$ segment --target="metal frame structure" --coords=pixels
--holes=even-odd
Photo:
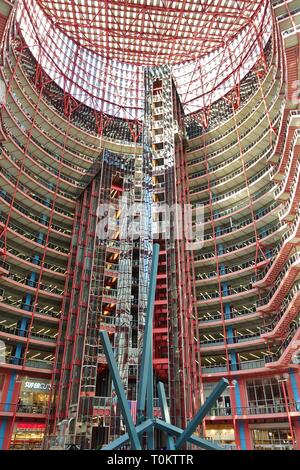
[[[104,349],[108,365],[110,371],[127,429],[127,433],[105,447],[105,450],[114,450],[130,441],[132,450],[141,450],[141,440],[143,432],[147,432],[147,449],[151,450],[155,448],[154,439],[154,429],[162,430],[167,433],[168,450],[179,449],[184,446],[188,441],[201,448],[212,450],[222,450],[222,447],[210,442],[204,440],[193,434],[196,429],[201,423],[207,413],[212,407],[217,399],[228,386],[228,380],[222,379],[206,401],[197,412],[184,431],[170,423],[170,416],[163,383],[159,382],[157,386],[159,392],[161,412],[163,417],[165,417],[165,421],[153,419],[153,357],[152,348],[154,303],[160,245],[154,243],[151,269],[145,329],[143,342],[139,389],[137,402],[138,416],[137,426],[135,427],[124,390],[118,368],[107,332],[105,331],[100,332],[100,336]],[[173,436],[180,436],[174,442]]]
[[[70,1],[55,26],[61,2],[39,1],[40,13],[35,17],[32,0],[0,1],[1,77],[4,94],[1,104],[0,211],[0,340],[6,341],[6,364],[1,364],[0,447],[21,446],[16,436],[20,424],[46,426],[47,446],[69,440],[86,448],[112,441],[124,432],[124,426],[97,331],[108,330],[135,423],[137,390],[149,284],[152,237],[147,217],[143,222],[143,237],[139,243],[120,244],[117,233],[113,243],[96,244],[86,225],[99,223],[95,204],[101,200],[113,205],[126,193],[130,202],[163,201],[204,205],[204,245],[200,251],[186,252],[180,242],[172,246],[160,238],[159,264],[154,307],[153,344],[154,382],[163,382],[154,393],[153,418],[149,398],[147,415],[151,420],[137,424],[138,434],[146,433],[151,443],[153,426],[166,429],[159,416],[174,430],[166,436],[170,449],[204,401],[221,376],[229,380],[229,386],[202,421],[203,436],[216,437],[238,449],[265,448],[273,445],[267,434],[280,436],[273,446],[299,448],[299,422],[300,383],[297,353],[299,349],[299,174],[299,99],[296,88],[299,78],[299,30],[296,0],[274,1],[237,2],[237,9],[230,13],[222,1],[203,3],[201,36],[190,27],[198,19],[194,1],[180,2],[182,7],[161,9],[158,2],[138,2],[104,2],[103,14],[110,26],[103,29],[103,17],[84,9],[90,26],[86,47],[78,21],[78,7]],[[25,380],[45,382],[51,388],[47,407],[21,403]],[[149,49],[139,32],[147,27],[148,37],[158,36]],[[199,41],[198,54],[181,36]],[[161,159],[158,150],[161,143],[169,150],[166,158]],[[211,29],[219,12],[224,14],[213,35]],[[176,34],[169,38],[170,21],[176,19]],[[153,83],[160,77],[163,101]],[[119,23],[111,18],[123,6]],[[169,418],[167,409],[159,410],[167,399],[170,403]],[[161,119],[153,117],[159,107],[164,110]],[[221,27],[227,31],[219,48]]]

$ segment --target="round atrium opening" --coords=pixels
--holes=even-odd
[[[217,0],[200,2],[196,0],[172,2],[159,0],[94,2],[78,0],[69,1],[23,0],[18,2],[16,15],[23,37],[35,58],[52,80],[78,100],[94,109],[115,117],[142,120],[144,101],[144,68],[167,64],[171,66],[178,92],[186,114],[192,113],[209,105],[230,91],[251,69],[260,56],[271,34],[272,20],[269,2],[240,0],[235,1]]]

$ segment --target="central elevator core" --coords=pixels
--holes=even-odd
[[[197,317],[194,286],[193,252],[189,244],[187,225],[193,223],[186,216],[189,212],[188,180],[186,151],[187,141],[183,117],[183,109],[172,76],[171,66],[163,66],[147,69],[145,73],[145,91],[146,98],[144,122],[144,156],[149,152],[152,165],[153,203],[153,240],[160,245],[160,251],[154,315],[154,367],[156,377],[165,382],[169,397],[172,419],[178,426],[184,426],[193,415],[199,403],[200,383]]]
[[[145,100],[143,152],[121,153],[105,150],[99,156],[97,168],[77,202],[68,272],[52,388],[54,413],[49,416],[48,431],[50,446],[57,447],[63,442],[76,444],[85,449],[97,448],[110,442],[124,433],[125,428],[99,337],[99,331],[105,329],[109,335],[134,420],[136,420],[136,405],[151,265],[153,242],[160,244],[159,263],[154,312],[153,339],[154,391],[158,380],[165,382],[173,423],[184,428],[198,407],[200,385],[197,316],[194,287],[193,252],[189,247],[186,230],[185,208],[189,207],[186,156],[187,141],[183,119],[183,110],[173,80],[170,66],[145,69]],[[156,435],[155,439],[160,440],[162,436]]]

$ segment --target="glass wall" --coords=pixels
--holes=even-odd
[[[39,423],[29,423],[23,422],[21,423],[16,423],[14,427],[13,435],[12,436],[10,450],[41,450],[43,441],[45,428],[45,424]]]
[[[281,383],[275,378],[268,378],[264,379],[260,379],[252,380],[247,381],[247,387],[248,403],[250,410],[263,413],[272,413],[285,412],[285,406],[282,388]]]
[[[252,429],[253,450],[292,450],[293,446],[292,437],[289,430],[286,428],[274,429],[273,427],[269,429]]]
[[[50,382],[51,381],[24,377],[22,380],[20,393],[20,397],[18,403],[18,412],[25,413],[38,413],[42,414],[46,413],[48,407],[50,391]]]

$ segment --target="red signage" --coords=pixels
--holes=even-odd
[[[17,429],[32,429],[45,430],[46,425],[42,423],[17,423]]]
[[[110,409],[98,408],[94,408],[93,411],[93,416],[108,417],[110,416]]]

